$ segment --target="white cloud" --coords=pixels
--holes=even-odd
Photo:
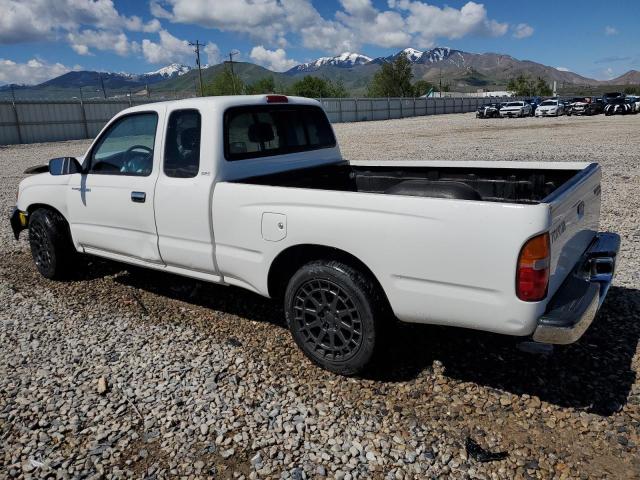
[[[620,32],[615,27],[607,25],[605,28],[604,33],[608,36],[616,35]]]
[[[125,34],[121,32],[119,33],[103,30],[84,30],[76,33],[68,33],[67,38],[73,50],[80,55],[92,55],[90,48],[92,48],[103,51],[113,51],[121,56],[125,56],[133,52],[137,52],[141,49],[137,42],[130,42]]]
[[[142,52],[146,60],[150,63],[156,64],[178,62],[186,62],[194,57],[193,47],[189,45],[186,40],[182,40],[172,35],[167,30],[159,30],[159,36],[160,42],[156,43],[148,39],[142,40]]]
[[[0,17],[0,43],[9,44],[55,38],[58,33],[72,32],[80,30],[82,26],[89,26],[96,29],[106,29],[118,31],[124,30],[154,32],[160,30],[160,23],[156,18],[144,24],[142,19],[136,16],[128,17],[119,13],[112,0],[35,0],[0,0],[0,9],[3,13]]]
[[[286,51],[281,48],[274,50],[266,49],[261,45],[255,47],[251,50],[250,57],[259,64],[271,70],[278,71],[285,71],[297,65],[299,63],[292,59],[288,59],[286,55]]]
[[[376,8],[370,0],[340,0],[341,8],[332,18],[325,18],[315,9],[310,0],[237,0],[222,2],[215,0],[152,0],[151,13],[159,18],[165,18],[178,23],[193,24],[225,31],[239,32],[247,35],[264,46],[284,48],[289,42],[288,36],[299,33],[303,47],[338,52],[357,50],[364,44],[386,47],[400,47],[416,43],[423,47],[431,46],[438,38],[456,39],[469,35],[503,36],[510,26],[489,18],[484,5],[469,1],[459,9],[446,6],[441,8],[416,0],[388,0],[389,9],[383,10]]]
[[[610,67],[609,67],[602,71],[603,76],[608,79],[611,79],[615,77],[615,75],[613,69]]]
[[[31,84],[38,84],[55,77],[59,76],[72,70],[80,70],[79,65],[71,68],[60,63],[50,64],[34,58],[25,63],[18,63],[11,60],[0,58],[0,83]]]
[[[521,39],[526,38],[532,36],[534,32],[534,28],[529,25],[525,23],[521,23],[513,27],[513,37],[517,39]]]
[[[207,64],[212,65],[217,64],[221,62],[221,56],[219,48],[215,43],[208,42],[204,48],[204,52],[207,57]]]
[[[406,22],[400,13],[395,11],[386,11],[382,12],[373,7],[370,0],[341,0],[345,12],[337,11],[336,18],[358,37],[358,43],[369,43],[389,47],[402,47],[412,43],[412,37],[406,30]]]
[[[457,39],[468,35],[501,36],[507,32],[508,24],[489,19],[484,5],[469,1],[459,9],[446,6],[441,8],[420,1],[402,0],[389,0],[389,7],[409,13],[405,19],[408,31],[416,36],[415,44],[423,48],[433,46],[437,38]]]
[[[569,68],[565,67],[556,67],[555,66],[556,70],[563,72],[569,72],[570,70]]]
[[[231,31],[244,33],[253,38],[268,41],[272,43],[284,39],[287,29],[287,9],[283,6],[291,0],[238,0],[226,1],[204,0],[168,0],[162,3],[154,0],[151,4],[151,10],[154,15],[179,23],[195,24],[224,31]],[[294,0],[293,3],[300,4],[308,4],[308,0]]]

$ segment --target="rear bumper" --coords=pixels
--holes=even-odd
[[[10,222],[13,233],[16,240],[18,240],[20,232],[28,227],[28,214],[19,210],[18,208],[14,208],[12,213],[10,217]]]
[[[560,344],[569,344],[578,340],[592,323],[598,310],[604,301],[614,276],[616,260],[620,245],[620,237],[613,233],[599,233],[584,254],[574,270],[569,275],[558,291],[550,301],[546,313],[538,319],[538,324],[533,335],[533,340],[541,343]]]

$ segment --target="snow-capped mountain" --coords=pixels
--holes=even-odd
[[[444,61],[456,56],[456,63],[463,63],[464,59],[462,52],[445,47],[437,47],[423,51],[408,47],[392,55],[385,57],[378,57],[371,61],[375,63],[381,64],[395,61],[400,55],[404,55],[413,64],[430,64]]]
[[[408,58],[411,63],[415,63],[416,62],[423,56],[424,52],[421,51],[410,47],[406,48],[397,54],[396,55],[396,56],[401,53],[402,53]]]
[[[458,57],[455,59],[464,63],[464,56],[462,52],[457,50],[453,50],[447,47],[437,47],[428,50],[424,52],[416,62],[422,64],[428,64],[435,63],[451,59],[454,57]]]
[[[292,74],[303,72],[309,72],[317,70],[324,66],[333,66],[341,68],[348,68],[368,63],[372,60],[370,57],[357,53],[345,52],[339,55],[331,57],[321,57],[314,61],[298,65],[286,72]]]
[[[102,88],[103,83],[106,89],[141,88],[166,80],[186,74],[191,70],[190,66],[174,63],[154,71],[141,74],[122,72],[72,71],[40,84],[41,86],[79,88],[79,87],[96,86]]]
[[[177,63],[173,63],[154,71],[145,73],[144,75],[149,76],[159,75],[166,78],[183,75],[187,73],[191,70],[191,67],[187,65]]]

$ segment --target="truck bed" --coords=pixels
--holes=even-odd
[[[560,169],[520,168],[483,168],[468,166],[395,166],[387,162],[382,165],[348,164],[344,163],[294,170],[253,177],[241,180],[242,183],[285,187],[401,195],[526,204],[536,204],[541,202],[577,176],[583,170],[574,168]]]

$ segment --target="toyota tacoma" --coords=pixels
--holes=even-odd
[[[318,101],[275,95],[199,98],[137,106],[118,113],[102,130],[82,158],[61,157],[29,170],[19,185],[17,206],[10,219],[16,238],[27,228],[32,257],[40,274],[51,279],[63,277],[76,266],[73,256],[83,253],[228,286],[237,286],[282,302],[287,324],[296,343],[311,360],[334,372],[349,375],[361,372],[380,349],[383,328],[395,320],[478,329],[545,343],[564,344],[576,341],[593,321],[612,280],[620,240],[616,234],[598,232],[601,196],[601,167],[595,163],[569,162],[434,161],[377,161],[349,162],[342,158],[332,127]]]

